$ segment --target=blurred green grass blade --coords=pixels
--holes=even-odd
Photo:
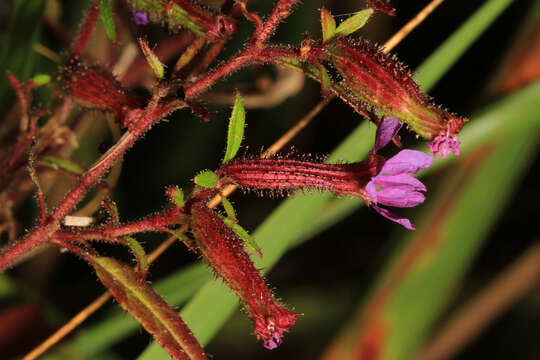
[[[517,184],[530,165],[538,148],[539,138],[537,133],[524,131],[512,137],[497,137],[472,151],[454,167],[447,180],[440,184],[439,194],[423,208],[423,216],[416,232],[407,234],[387,265],[382,269],[384,274],[353,325],[350,333],[343,336],[341,345],[333,348],[332,354],[339,353],[343,356],[327,356],[322,359],[354,359],[354,354],[362,353],[361,340],[372,337],[377,333],[381,334],[377,349],[372,349],[385,359],[409,359],[421,344],[427,333],[451,298],[452,291],[470,265],[486,236],[496,222],[500,213],[514,192]],[[346,343],[347,338],[355,343]],[[363,329],[360,333],[353,329]]]
[[[44,0],[14,0],[9,22],[8,31],[4,41],[0,55],[0,68],[2,71],[0,75],[0,114],[4,114],[7,109],[12,90],[5,76],[6,72],[12,72],[20,81],[26,81],[32,74],[36,56],[33,48],[39,37],[41,29],[44,6]]]
[[[425,89],[429,89],[439,81],[450,68],[494,21],[514,0],[492,0],[490,1],[485,1],[483,5],[464,23],[441,45],[429,56],[417,70],[417,74],[414,79]]]
[[[126,337],[140,331],[141,327],[132,317],[120,308],[116,308],[102,320],[93,325],[89,326],[74,339],[62,347],[62,352],[73,354],[81,358],[93,358],[109,348]],[[181,304],[186,301],[207,282],[211,279],[212,275],[209,269],[201,264],[196,264],[180,270],[164,279],[159,281],[154,285],[154,289],[171,305],[175,306]],[[43,360],[54,360],[63,359],[64,357],[58,354],[52,354],[43,358]]]
[[[320,223],[318,216],[329,198],[322,194],[315,194],[309,196],[297,195],[292,199],[285,200],[264,222],[255,232],[253,236],[261,246],[264,255],[262,261],[256,260],[256,266],[267,272],[276,261],[281,257],[283,253],[301,238],[305,239],[304,229],[312,227],[314,223]],[[181,313],[182,317],[202,345],[207,344],[212,337],[218,330],[238,305],[237,301],[229,290],[223,284],[211,282],[205,285],[186,306]],[[337,151],[330,156],[329,160],[333,161],[337,159],[351,161],[365,157],[372,144],[368,144],[373,137],[365,134],[370,129],[368,125],[363,124],[348,137],[345,143],[339,146]],[[460,56],[449,62],[442,58],[439,62],[432,59],[427,66],[422,66],[424,72],[443,75]],[[148,346],[138,359],[144,360],[155,360],[163,358],[164,352],[155,341]],[[327,226],[339,220],[355,207],[352,203],[348,209],[336,207],[337,211],[332,213],[335,217],[330,221],[323,223]],[[472,37],[461,32],[461,35],[470,40],[465,43],[465,49],[471,45],[475,39],[479,37],[485,28],[478,26],[479,31],[475,32]],[[427,79],[416,79],[425,90],[430,88],[434,85],[435,81]],[[484,19],[475,15],[464,24],[468,25],[471,21],[484,23]],[[492,11],[493,16],[488,22],[492,22],[505,8],[498,6],[498,12]],[[435,52],[434,56],[440,51],[446,51],[445,43]],[[500,0],[490,0],[481,9],[489,4],[502,2]],[[354,135],[359,133],[363,135],[354,142]],[[320,226],[318,230],[322,231],[324,227]],[[454,35],[449,39],[454,41]],[[460,33],[460,28],[455,33]]]

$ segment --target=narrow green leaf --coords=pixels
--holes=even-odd
[[[197,251],[193,240],[191,239],[183,233],[177,230],[167,228],[167,231],[172,235],[182,242],[186,247],[196,253]]]
[[[225,224],[238,236],[251,248],[255,251],[259,257],[263,256],[261,249],[258,245],[253,237],[242,227],[237,223],[233,221],[229,218],[223,218]]]
[[[347,36],[353,33],[363,27],[367,22],[375,10],[369,8],[359,12],[340,23],[337,28],[335,32],[337,36]]]
[[[73,161],[69,159],[62,158],[53,156],[45,156],[40,159],[41,162],[51,165],[56,166],[61,169],[74,174],[79,175],[84,174],[85,170],[82,166]]]
[[[323,97],[329,94],[331,90],[332,84],[332,83],[331,79],[326,69],[323,65],[320,65],[320,69],[321,85]]]
[[[144,39],[140,38],[139,40],[139,44],[147,61],[149,65],[152,69],[157,79],[163,79],[165,72],[165,66],[160,60]]]
[[[335,35],[336,29],[336,23],[334,18],[328,10],[324,8],[320,8],[321,18],[321,22],[322,34],[323,42],[327,41]]]
[[[139,272],[145,278],[148,271],[149,265],[146,253],[145,253],[144,249],[137,240],[131,237],[123,237],[130,249],[133,253],[136,259]]]
[[[145,280],[130,267],[112,258],[100,257],[87,257],[89,261],[95,269],[98,276],[103,283],[111,292],[121,306],[135,318],[174,359],[206,359],[204,352],[176,311],[169,306],[149,285]]]
[[[245,111],[240,93],[237,91],[236,97],[229,123],[227,141],[227,146],[224,158],[222,163],[226,163],[235,157],[240,147],[241,143],[243,139],[245,122]]]
[[[217,185],[218,181],[218,177],[216,173],[212,171],[204,171],[195,177],[194,181],[197,185],[208,188],[215,188]]]
[[[224,208],[229,219],[230,219],[234,222],[238,221],[237,220],[235,211],[233,206],[226,196],[221,196],[221,200],[223,207]]]
[[[100,0],[99,4],[99,8],[102,22],[104,26],[107,35],[112,41],[116,41],[116,34],[114,18],[111,4],[111,0]]]

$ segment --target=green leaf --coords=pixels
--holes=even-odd
[[[261,249],[258,245],[253,237],[242,227],[240,225],[229,218],[223,218],[225,224],[238,236],[251,248],[256,252],[259,257],[263,256]]]
[[[237,220],[234,208],[230,201],[226,197],[222,195],[221,197],[221,201],[227,215],[229,219],[230,219],[234,222],[238,221]]]
[[[320,8],[321,18],[321,22],[322,34],[323,42],[327,41],[335,35],[336,27],[336,23],[334,18],[328,10],[324,8]]]
[[[37,74],[31,79],[39,86],[44,85],[50,83],[51,79],[51,76],[47,74]]]
[[[323,96],[325,96],[329,94],[331,90],[332,84],[331,78],[330,77],[326,69],[323,65],[320,65],[320,66],[321,87]]]
[[[109,289],[120,305],[136,319],[174,359],[207,359],[202,349],[176,311],[169,306],[149,285],[145,280],[130,267],[111,258],[103,257],[88,257],[87,259],[95,269],[98,276],[105,286]]]
[[[116,34],[114,18],[112,10],[111,0],[100,0],[99,4],[99,8],[102,22],[105,28],[106,33],[110,40],[115,41],[116,39]]]
[[[191,239],[186,235],[182,232],[174,229],[171,229],[167,228],[167,231],[172,235],[182,242],[186,247],[196,253],[197,253],[197,250],[193,240]]]
[[[160,60],[144,39],[140,38],[139,43],[145,57],[148,63],[152,69],[157,79],[163,79],[165,72],[165,66]]]
[[[241,143],[243,139],[245,122],[245,111],[240,93],[237,91],[236,97],[229,123],[227,141],[227,146],[224,158],[222,163],[226,163],[235,157],[240,147]]]
[[[53,156],[45,156],[40,159],[41,162],[51,165],[55,166],[63,170],[74,174],[79,175],[84,174],[85,170],[82,166],[73,161],[69,159],[62,158]]]
[[[145,278],[148,271],[149,265],[146,253],[145,253],[144,249],[137,240],[131,237],[123,237],[130,249],[133,253],[136,259],[139,272]]]
[[[212,171],[204,171],[195,177],[194,181],[197,185],[208,188],[215,188],[217,185],[218,181],[218,177],[216,173]]]
[[[184,195],[183,191],[177,186],[170,186],[166,191],[167,194],[169,198],[176,206],[181,207],[185,205]]]
[[[102,204],[111,217],[113,223],[115,224],[119,224],[120,222],[120,216],[118,207],[114,201],[108,198],[105,198],[102,202]]]
[[[335,32],[335,36],[347,36],[353,33],[363,27],[371,16],[375,10],[368,8],[359,12],[340,23],[337,28]]]

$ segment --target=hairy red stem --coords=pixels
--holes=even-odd
[[[179,218],[184,214],[183,209],[178,207],[173,208],[153,215],[141,220],[122,225],[113,226],[109,225],[96,229],[83,230],[61,231],[57,232],[57,236],[76,241],[81,240],[108,240],[133,234],[143,232],[158,231],[162,231],[165,226],[176,224],[179,222]]]
[[[105,173],[135,142],[138,139],[158,121],[168,114],[176,110],[185,106],[183,102],[177,100],[173,100],[162,105],[158,105],[159,98],[152,100],[137,122],[119,139],[117,143],[101,156],[94,166],[85,173],[78,184],[69,193],[66,197],[47,218],[44,225],[37,228],[20,240],[12,247],[3,252],[0,256],[0,271],[4,270],[24,254],[36,246],[48,241],[53,234],[59,229],[61,219],[67,215],[79,202],[86,193]]]
[[[91,5],[87,12],[84,22],[81,27],[79,34],[74,43],[72,48],[72,52],[70,56],[72,59],[80,56],[84,51],[97,21],[99,14],[99,0],[94,0]]]

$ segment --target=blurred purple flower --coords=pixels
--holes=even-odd
[[[411,175],[416,173],[430,166],[433,162],[433,158],[425,153],[418,151],[405,149],[401,151],[390,159],[386,160],[379,173],[370,180],[366,186],[366,191],[371,202],[371,206],[383,216],[400,224],[410,230],[416,229],[409,220],[405,218],[401,218],[387,210],[378,206],[380,204],[395,207],[413,207],[420,204],[425,201],[425,195],[421,192],[426,191],[425,185]],[[401,125],[398,119],[391,117],[385,117],[378,127],[373,152],[375,153],[383,147],[387,145],[400,129]]]
[[[445,158],[452,151],[456,156],[460,156],[460,151],[459,147],[460,143],[458,140],[451,137],[447,135],[441,135],[434,138],[428,145],[429,150],[437,157],[441,157]]]
[[[147,14],[143,12],[139,12],[135,10],[132,10],[132,18],[134,22],[138,25],[144,25],[148,24],[149,21],[148,20]]]

